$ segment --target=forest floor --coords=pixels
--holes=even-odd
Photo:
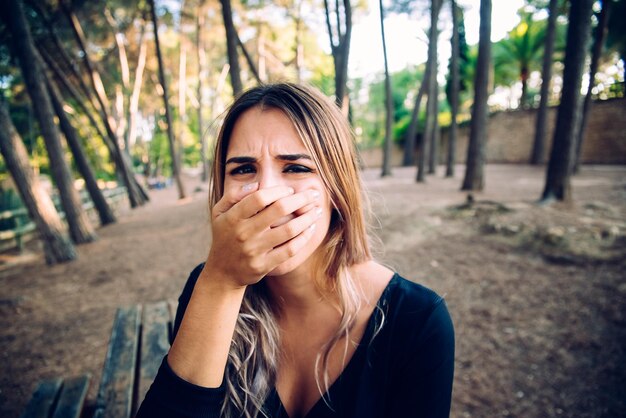
[[[464,207],[467,195],[458,191],[464,167],[458,166],[456,179],[443,179],[442,173],[427,178],[427,184],[414,183],[414,168],[395,169],[392,177],[380,179],[378,169],[363,173],[374,211],[373,233],[379,237],[377,257],[406,277],[421,283],[445,296],[456,328],[456,362],[452,417],[626,417],[626,166],[585,166],[573,182],[574,205],[541,207],[534,204],[543,189],[544,168],[512,165],[488,165],[486,172],[486,190],[474,195],[475,205]],[[151,203],[138,209],[118,208],[119,223],[99,229],[99,241],[78,247],[79,259],[75,262],[47,267],[36,242],[31,243],[23,255],[0,253],[0,417],[17,417],[39,379],[91,372],[93,379],[87,403],[94,401],[115,311],[118,306],[177,298],[190,271],[205,258],[210,240],[206,191],[195,179],[187,179],[188,198],[179,202],[175,187],[151,191]]]

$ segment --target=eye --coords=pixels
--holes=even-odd
[[[245,164],[232,169],[230,172],[231,175],[238,175],[251,174],[256,172],[256,171],[255,167],[251,164]]]
[[[314,171],[310,168],[303,165],[297,164],[291,164],[287,166],[286,166],[284,170],[282,170],[286,173],[310,173]]]

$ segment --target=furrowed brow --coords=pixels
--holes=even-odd
[[[276,158],[280,160],[291,161],[296,161],[301,159],[312,160],[312,158],[307,154],[285,154],[281,155],[278,155]]]
[[[247,156],[236,156],[238,157],[233,157],[228,159],[225,164],[236,163],[240,163],[238,164],[245,163],[254,163],[257,161],[256,158]]]

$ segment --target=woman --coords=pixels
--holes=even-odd
[[[217,141],[211,188],[212,243],[206,262],[194,269],[179,300],[174,341],[137,416],[142,417],[409,417],[443,417],[449,415],[454,359],[454,338],[452,325],[444,301],[432,291],[404,279],[372,259],[367,238],[362,193],[351,130],[335,104],[311,88],[290,84],[277,84],[254,88],[241,95],[227,112]]]

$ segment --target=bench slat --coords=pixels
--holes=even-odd
[[[130,418],[133,406],[133,395],[135,379],[135,374],[140,326],[140,306],[118,308],[114,323],[97,399],[95,417],[116,418]]]
[[[88,390],[91,377],[89,374],[68,379],[66,379],[62,388],[57,406],[52,418],[80,418],[82,411],[85,398]]]
[[[170,347],[169,338],[170,313],[168,304],[166,301],[147,305],[145,305],[143,315],[143,326],[141,345],[141,354],[138,391],[137,395],[138,405],[142,402],[149,388],[155,377],[163,359]]]
[[[21,418],[48,418],[50,415],[55,405],[58,394],[62,384],[62,379],[58,378],[42,381],[38,386],[21,416]]]

